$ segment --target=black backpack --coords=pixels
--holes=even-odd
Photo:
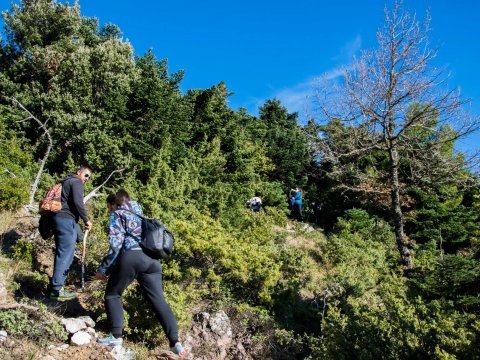
[[[53,213],[47,213],[40,216],[39,223],[38,229],[42,239],[46,240],[50,238],[53,234]]]
[[[167,259],[173,251],[174,243],[174,235],[167,229],[163,225],[160,221],[156,219],[146,218],[127,209],[118,209],[121,210],[127,211],[141,218],[142,220],[142,237],[139,243],[145,253],[154,259]]]

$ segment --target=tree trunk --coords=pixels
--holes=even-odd
[[[397,247],[400,253],[403,262],[406,267],[409,270],[413,269],[413,262],[405,239],[403,227],[403,216],[400,201],[400,189],[398,175],[398,166],[399,162],[398,157],[398,153],[395,142],[390,145],[390,158],[391,164],[390,175],[392,184],[391,199],[391,207],[394,224]]]
[[[52,144],[50,143],[47,148],[46,152],[42,160],[41,161],[39,169],[37,173],[37,175],[33,184],[31,187],[30,193],[30,197],[29,201],[28,208],[31,209],[33,208],[33,204],[36,191],[37,191],[41,176],[43,173],[44,167],[52,147]]]
[[[48,141],[48,146],[45,155],[42,160],[34,182],[31,187],[30,192],[30,196],[29,203],[26,207],[27,211],[32,210],[35,194],[38,188],[38,185],[40,181],[41,176],[43,173],[44,167],[50,152],[53,146],[53,141],[49,132],[46,126],[48,120],[43,123],[38,119],[26,108],[15,98],[13,96],[12,101],[20,107],[24,112],[28,114],[28,117],[21,122],[31,119],[38,123],[40,127],[44,132],[47,137]]]

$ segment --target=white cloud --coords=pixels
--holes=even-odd
[[[301,122],[306,121],[311,117],[315,106],[313,104],[315,88],[318,87],[320,81],[333,81],[341,77],[349,67],[346,65],[342,65],[335,68],[331,69],[320,75],[313,76],[307,80],[276,92],[274,94],[271,98],[275,97],[280,100],[281,104],[287,108],[290,113],[297,112]],[[259,102],[263,104],[264,100]]]
[[[336,61],[341,64],[333,68],[326,71],[322,74],[313,76],[304,81],[289,87],[272,92],[272,96],[267,97],[270,99],[276,98],[288,109],[289,113],[298,112],[300,122],[304,122],[310,118],[314,107],[313,101],[315,88],[318,87],[320,80],[333,81],[339,78],[350,68],[354,55],[360,50],[362,41],[360,35],[357,36],[340,48],[339,54],[331,59]],[[246,107],[254,114],[258,114],[258,108],[264,104],[266,99],[252,98]]]
[[[298,84],[292,87],[286,88],[275,93],[273,97],[277,98],[281,103],[281,104],[287,108],[290,113],[297,112],[301,117],[305,115],[308,111],[308,105],[313,93],[313,89],[312,84],[313,78],[308,81]]]
[[[355,38],[346,43],[345,45],[341,47],[340,52],[332,58],[332,60],[337,61],[344,62],[348,62],[352,61],[353,56],[361,49],[362,41],[362,39],[360,35],[356,35]]]

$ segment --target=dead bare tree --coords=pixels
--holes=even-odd
[[[105,181],[98,186],[94,189],[88,194],[84,197],[84,203],[88,202],[87,201],[93,197],[99,197],[103,196],[101,192],[100,194],[99,191],[110,179],[113,175],[117,173],[121,174],[127,169],[128,169],[131,158],[130,154],[129,153],[126,163],[124,167],[120,169],[113,170],[105,180]]]
[[[18,122],[24,122],[30,120],[34,120],[47,137],[48,141],[48,145],[45,153],[40,163],[39,169],[30,190],[30,196],[29,203],[26,207],[28,211],[34,209],[33,205],[35,194],[38,188],[38,185],[45,166],[47,160],[53,146],[53,141],[51,136],[46,126],[48,119],[43,123],[29,111],[15,98],[11,98],[10,100],[27,114],[28,116],[24,119]],[[88,194],[84,198],[84,204],[93,197],[99,197],[103,195],[99,191],[110,179],[114,174],[118,173],[120,174],[128,168],[130,161],[131,157],[129,153],[125,166],[123,168],[114,170],[110,173],[103,183],[98,186]]]
[[[28,205],[25,207],[29,210],[33,210],[33,204],[36,191],[37,191],[39,182],[44,169],[45,165],[51,150],[53,146],[53,142],[50,134],[46,126],[48,119],[43,123],[29,111],[15,98],[11,98],[12,101],[25,112],[29,116],[19,122],[24,122],[28,120],[34,120],[38,124],[40,129],[44,132],[48,140],[48,145],[44,155],[42,159],[34,181],[30,189],[30,197]]]
[[[436,57],[437,49],[430,48],[428,38],[430,17],[429,13],[421,24],[415,17],[404,10],[401,2],[397,2],[392,11],[385,10],[386,19],[384,27],[377,32],[378,47],[362,53],[352,66],[345,67],[343,81],[335,83],[326,79],[316,87],[316,99],[320,113],[322,126],[315,145],[319,160],[330,164],[328,176],[348,173],[350,177],[357,179],[349,184],[358,192],[371,191],[381,193],[388,191],[391,215],[395,230],[397,246],[407,270],[413,268],[413,263],[404,231],[402,207],[402,184],[399,177],[400,160],[407,160],[410,167],[409,181],[437,183],[459,180],[459,172],[479,157],[475,153],[469,160],[463,155],[445,149],[453,149],[454,141],[479,130],[479,118],[464,111],[466,102],[457,91],[448,90],[446,83],[448,76],[444,68],[436,68],[431,62]],[[388,155],[382,165],[374,159],[380,153]]]

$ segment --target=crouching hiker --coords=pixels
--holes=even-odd
[[[96,343],[112,346],[122,345],[123,341],[122,336],[124,321],[122,298],[123,293],[130,284],[136,279],[143,291],[162,327],[169,341],[170,350],[181,357],[185,356],[185,351],[178,339],[178,327],[176,319],[170,307],[165,300],[162,285],[162,268],[159,261],[153,259],[143,252],[138,243],[142,236],[142,219],[134,214],[143,215],[142,207],[135,201],[131,201],[128,193],[123,189],[114,194],[110,194],[107,198],[107,208],[110,214],[109,233],[110,247],[97,272],[95,278],[101,280],[108,280],[105,292],[105,306],[111,333],[104,338],[98,338]]]
[[[259,212],[261,210],[262,206],[262,202],[261,198],[262,194],[260,192],[256,192],[254,197],[253,197],[246,202],[247,207],[251,210],[255,212]]]

